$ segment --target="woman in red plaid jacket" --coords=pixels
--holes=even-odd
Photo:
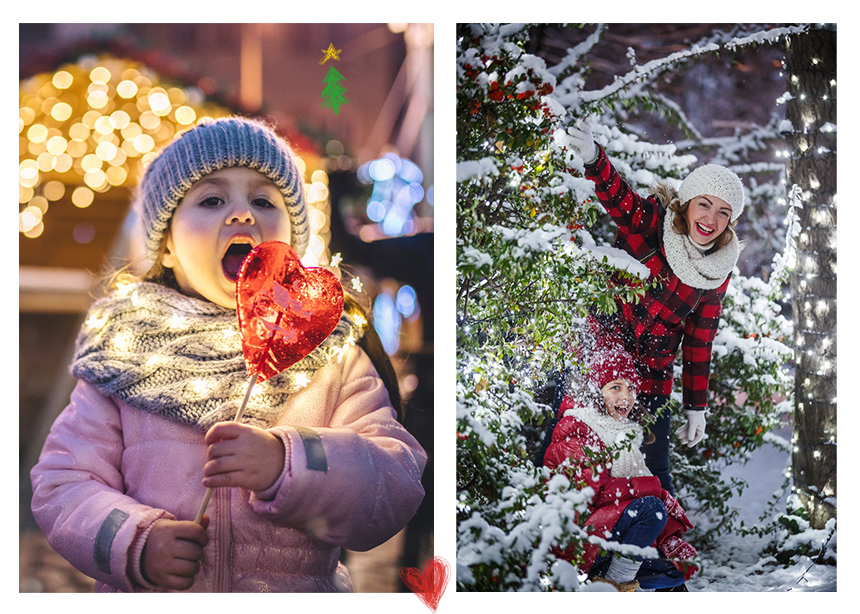
[[[683,405],[687,421],[676,433],[685,445],[693,446],[704,438],[709,375],[713,341],[717,331],[724,296],[741,248],[733,228],[744,207],[744,187],[736,174],[721,166],[710,164],[697,168],[687,176],[677,192],[667,184],[659,185],[651,196],[643,198],[633,190],[611,165],[604,151],[595,143],[589,124],[582,123],[568,129],[571,144],[585,162],[585,176],[595,184],[595,194],[618,227],[615,245],[646,265],[658,283],[636,303],[619,303],[619,314],[599,319],[617,334],[622,334],[635,357],[641,381],[640,402],[658,419],[651,427],[656,439],[654,443],[643,447],[647,465],[671,494],[673,490],[669,469],[669,411],[660,411],[667,403],[673,387],[673,367],[679,346],[682,352]]]

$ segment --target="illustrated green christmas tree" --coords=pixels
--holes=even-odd
[[[337,116],[340,106],[349,102],[345,97],[346,88],[339,83],[345,78],[334,66],[331,66],[328,71],[324,79],[326,86],[321,95],[324,100],[321,106],[323,108],[331,108]]]

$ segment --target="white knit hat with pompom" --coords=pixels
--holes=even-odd
[[[707,195],[718,197],[730,205],[732,209],[731,221],[735,221],[742,213],[744,206],[744,190],[740,178],[732,171],[722,166],[714,164],[707,164],[692,171],[684,180],[679,189],[679,200],[682,204],[698,196]]]

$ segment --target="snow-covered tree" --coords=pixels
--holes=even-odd
[[[538,54],[531,27],[521,24],[472,24],[458,26],[457,83],[457,406],[458,536],[457,581],[460,590],[576,590],[582,581],[573,565],[557,559],[552,551],[562,545],[576,552],[588,538],[581,524],[591,492],[534,464],[545,424],[552,411],[541,392],[576,361],[574,349],[584,341],[580,323],[589,310],[612,311],[617,297],[635,302],[651,282],[646,268],[611,245],[614,230],[594,198],[593,184],[582,177],[583,163],[568,147],[566,128],[580,118],[592,119],[595,137],[633,188],[644,194],[661,179],[676,184],[704,157],[730,166],[745,178],[751,200],[772,219],[791,220],[794,214],[781,184],[783,165],[768,149],[778,137],[779,118],[723,139],[705,139],[679,105],[659,92],[658,82],[703,58],[733,54],[757,45],[771,45],[803,27],[758,28],[721,34],[639,65],[631,52],[627,71],[602,87],[588,88],[589,55],[606,30],[606,25],[580,30],[580,41],[566,47],[550,64]],[[724,304],[724,314],[714,347],[710,398],[715,421],[704,446],[673,451],[673,473],[685,506],[711,518],[714,531],[729,531],[735,525],[726,501],[744,484],[721,479],[721,468],[731,462],[742,462],[767,438],[791,404],[790,357],[791,325],[780,313],[789,268],[781,249],[793,241],[795,224],[773,229],[769,250],[756,242],[766,279],[735,274]],[[687,139],[678,143],[653,142],[637,131],[631,117],[649,113],[680,130]]]

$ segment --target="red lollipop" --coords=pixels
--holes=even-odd
[[[238,421],[242,416],[254,385],[282,372],[308,355],[322,343],[336,327],[342,315],[344,302],[343,290],[337,277],[324,268],[304,268],[295,251],[286,243],[270,240],[255,247],[245,258],[239,270],[236,284],[237,312],[246,367],[251,378],[243,401],[234,419]],[[212,494],[212,488],[208,488],[195,522],[200,523]]]
[[[285,370],[308,355],[326,339],[336,327],[341,317],[344,303],[343,291],[339,280],[328,270],[320,268],[304,268],[294,250],[284,242],[271,241],[262,244],[253,249],[244,260],[237,277],[237,312],[246,366],[250,375],[255,375],[260,382]]]

